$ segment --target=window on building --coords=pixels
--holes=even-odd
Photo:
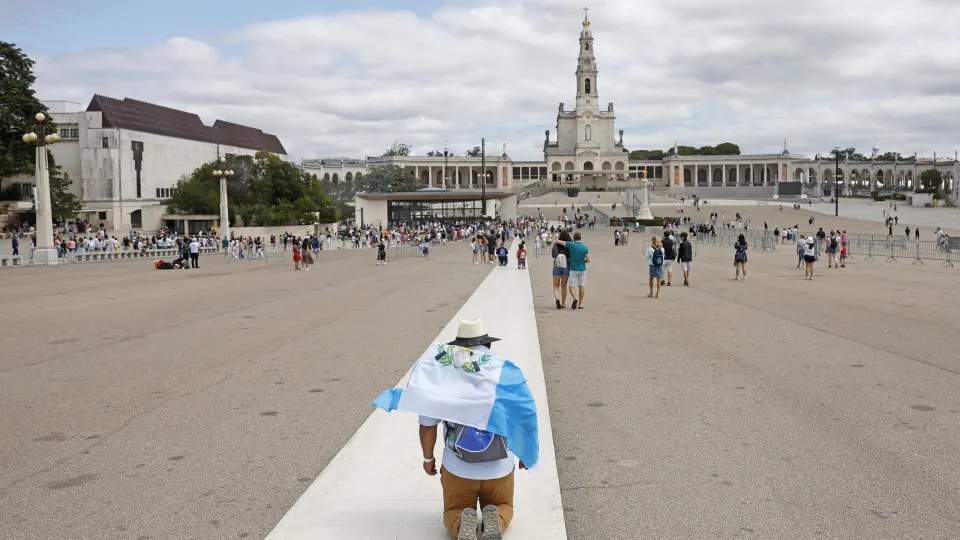
[[[513,177],[516,178],[520,178],[521,176],[521,168],[519,167],[513,167]]]
[[[69,130],[67,129],[60,129],[59,132],[59,136],[64,139],[69,138]]]
[[[588,141],[592,140],[592,129],[591,125],[588,124],[585,128],[585,140]],[[588,81],[588,86],[589,84],[589,79]]]
[[[158,199],[161,198],[161,190],[160,188],[156,188],[156,196]]]
[[[99,212],[98,213],[98,220],[106,220],[107,218],[107,212],[105,211],[101,211]]]
[[[102,148],[109,148],[109,138],[107,137],[102,137]]]
[[[79,130],[77,129],[72,129],[71,128],[70,133],[71,138],[75,139],[79,138]]]
[[[142,193],[142,179],[141,175],[143,156],[143,142],[139,141],[131,141],[131,147],[133,154],[134,166],[136,185],[136,197],[141,199]]]

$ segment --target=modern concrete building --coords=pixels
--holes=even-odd
[[[61,141],[50,148],[55,160],[73,180],[72,190],[85,202],[81,217],[95,224],[102,223],[108,228],[154,230],[164,225],[165,202],[172,194],[178,180],[191,174],[196,168],[221,156],[248,155],[265,150],[289,161],[286,151],[278,138],[257,129],[217,119],[211,126],[205,125],[197,114],[127,98],[121,100],[95,94],[85,110],[76,103],[61,101],[45,103],[59,130]],[[22,177],[15,180],[32,186],[33,177]]]
[[[517,217],[518,196],[514,191],[490,190],[485,193],[486,205],[486,213],[483,212],[484,193],[473,190],[460,190],[450,191],[439,188],[427,188],[421,191],[401,193],[367,193],[355,196],[355,221],[359,224],[378,226],[390,226],[416,223],[426,221],[459,222],[472,222],[483,216],[513,219]]]

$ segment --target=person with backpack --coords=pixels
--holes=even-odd
[[[740,234],[737,241],[734,245],[735,253],[735,258],[734,263],[736,274],[735,280],[740,280],[741,272],[743,276],[743,280],[746,280],[747,276],[746,269],[748,244],[743,234]]]
[[[378,242],[377,251],[377,261],[376,263],[379,267],[381,260],[385,266],[387,264],[387,260],[386,247],[385,242]]]
[[[569,253],[568,261],[569,271],[568,280],[570,293],[573,298],[572,309],[584,309],[583,300],[585,293],[585,289],[587,265],[591,260],[588,248],[582,241],[582,234],[578,231],[573,234],[573,241],[566,241],[561,238],[557,243],[567,248]]]
[[[805,280],[814,280],[814,264],[816,260],[816,249],[815,242],[813,237],[808,237],[803,244],[804,249],[803,258],[805,265]]]
[[[672,270],[674,261],[676,258],[675,243],[669,231],[664,231],[664,237],[662,241],[662,247],[664,251],[664,256],[663,271],[666,275],[665,286],[672,286]],[[661,276],[661,285],[664,285],[664,281]]]
[[[518,263],[518,269],[526,269],[527,252],[525,248],[525,242],[521,242],[518,249],[516,254]]]
[[[569,276],[569,250],[565,245],[553,244],[552,252],[553,262],[552,274],[553,278],[553,286],[556,305],[556,309],[562,309],[566,307],[567,288],[567,284]],[[559,239],[565,242],[571,240],[569,233],[563,230],[559,235]]]
[[[832,230],[829,237],[827,250],[828,256],[828,268],[837,266],[837,260],[838,242],[838,238]]]
[[[693,251],[692,245],[688,239],[688,234],[685,232],[680,234],[680,243],[677,251],[681,269],[684,279],[684,286],[689,286],[689,278],[692,265]]]
[[[661,287],[661,282],[663,275],[664,251],[659,237],[655,236],[651,238],[651,247],[648,248],[646,254],[649,270],[649,293],[646,297],[655,298],[659,298]],[[654,295],[654,284],[656,281],[656,295]]]
[[[418,381],[416,397],[405,402],[404,390],[388,389],[373,404],[388,410],[405,410],[419,413],[418,432],[423,459],[423,471],[430,476],[440,475],[443,503],[442,523],[451,536],[460,540],[501,540],[514,516],[514,496],[515,468],[526,469],[524,457],[531,466],[538,462],[539,446],[536,430],[536,406],[519,368],[492,353],[490,346],[499,339],[489,335],[481,319],[461,321],[456,338],[440,348],[440,354],[430,351],[415,365],[414,374],[430,374]],[[479,396],[486,389],[499,391],[500,385],[493,388],[481,382],[486,373],[494,373],[498,377],[507,372],[521,381],[506,389],[513,399],[497,411],[512,428],[510,438],[487,430],[489,425],[472,426],[454,422],[451,418],[480,417],[485,406],[488,417],[491,410]],[[438,470],[435,451],[442,425],[442,465]],[[425,410],[443,411],[447,418],[425,414]],[[443,384],[433,389],[430,384],[443,380]]]

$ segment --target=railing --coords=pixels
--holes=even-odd
[[[910,261],[912,265],[925,265],[925,262],[940,262],[942,267],[953,267],[955,262],[960,262],[960,238],[943,237],[940,242],[914,240],[901,235],[848,235],[847,244],[848,261],[860,256],[864,262],[883,259],[886,263],[896,263]],[[761,231],[731,232],[719,231],[715,234],[697,233],[695,246],[710,245],[732,247],[742,233],[750,248],[756,251],[777,251],[778,238],[774,237],[771,233],[765,234]],[[828,239],[816,239],[816,252],[821,259],[826,253]],[[796,240],[791,240],[781,245],[796,250]],[[842,246],[838,244],[837,251],[838,260]]]

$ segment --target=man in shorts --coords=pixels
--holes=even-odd
[[[664,253],[663,272],[666,276],[666,281],[664,282],[661,275],[661,285],[672,286],[672,271],[674,260],[676,259],[675,244],[669,231],[664,231],[664,234],[662,242],[662,248]]]
[[[573,234],[574,241],[570,242],[565,242],[558,239],[556,242],[560,245],[565,245],[569,251],[570,255],[569,260],[569,272],[568,285],[570,293],[573,298],[572,309],[583,309],[583,300],[585,292],[586,271],[587,269],[586,264],[590,262],[589,252],[587,246],[581,242],[582,236],[579,231]]]
[[[678,249],[678,257],[680,262],[680,266],[684,279],[684,286],[689,286],[689,276],[691,271],[693,254],[692,246],[688,239],[688,234],[685,232],[680,234],[680,243]]]

